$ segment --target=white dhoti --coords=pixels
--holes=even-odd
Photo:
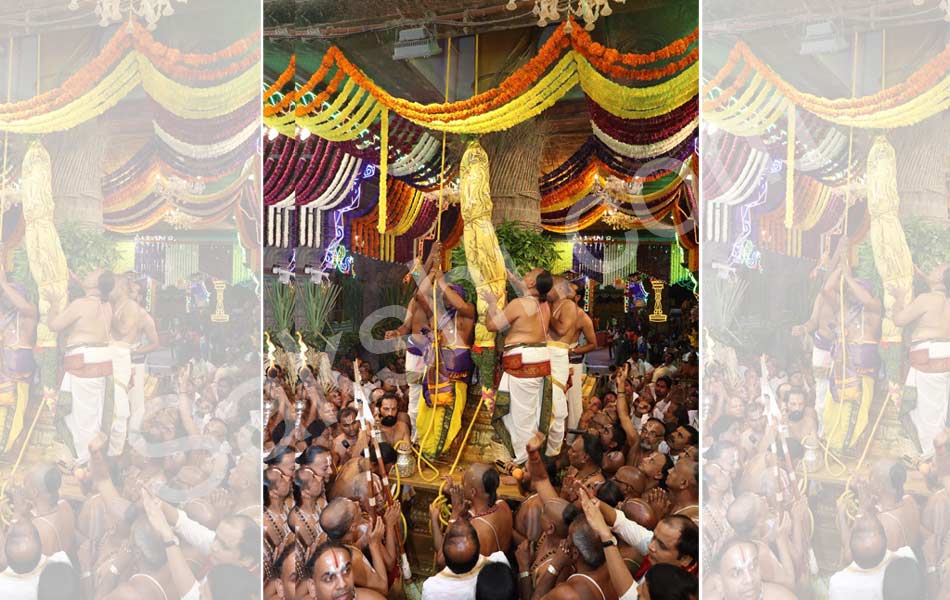
[[[499,396],[496,400],[496,408],[501,404],[500,395],[507,395],[510,401],[508,412],[500,419],[508,434],[515,463],[522,464],[527,461],[526,444],[538,429],[545,378],[550,372],[549,354],[547,346],[515,346],[505,350],[503,361],[505,369],[498,387]]]
[[[65,371],[60,388],[60,393],[71,395],[71,411],[63,420],[71,435],[74,452],[81,463],[89,460],[88,445],[97,433],[101,431],[103,411],[107,391],[108,379],[112,374],[112,365],[113,349],[109,347],[80,347],[67,352],[65,359]]]
[[[114,391],[112,419],[108,450],[108,456],[119,456],[123,453],[127,439],[130,417],[130,395],[132,380],[132,369],[131,352],[128,346],[120,345],[112,346],[113,354],[113,373]]]
[[[833,361],[830,344],[816,334],[813,339],[814,343],[812,354],[812,367],[815,374],[815,385],[816,389],[815,404],[815,409],[818,416],[818,424],[819,436],[824,433],[824,414],[825,402],[830,392],[830,381],[829,376]]]
[[[556,456],[560,453],[565,434],[565,427],[568,414],[567,393],[567,385],[570,377],[571,369],[569,358],[569,349],[567,345],[554,342],[549,342],[547,347],[549,355],[552,383],[552,409],[551,420],[548,432],[546,454],[550,456]]]
[[[928,455],[933,453],[933,439],[946,426],[950,393],[950,341],[925,341],[914,343],[911,347],[911,366],[904,385],[917,389],[917,405],[910,413],[910,417],[916,428],[923,454]]]
[[[145,416],[146,368],[144,362],[134,362],[133,358],[132,369],[132,379],[131,386],[128,392],[130,409],[129,427],[128,428],[130,433],[140,433]]]
[[[419,405],[423,395],[425,382],[426,366],[425,357],[414,354],[411,351],[406,353],[405,360],[406,365],[405,370],[409,391],[408,414],[410,418],[411,426],[411,438],[412,442],[417,442],[417,420],[419,412]]]
[[[568,415],[567,420],[567,429],[575,429],[578,427],[580,418],[583,412],[583,388],[585,372],[585,367],[583,363],[570,363],[571,384],[567,392]]]

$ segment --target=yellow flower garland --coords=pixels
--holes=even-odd
[[[695,64],[669,80],[657,85],[640,88],[631,88],[615,83],[598,71],[581,54],[570,50],[542,77],[526,91],[506,104],[484,113],[450,121],[425,121],[410,111],[400,116],[431,130],[462,134],[483,134],[508,129],[538,115],[561,99],[578,84],[597,103],[616,116],[628,119],[644,119],[662,115],[692,99],[698,91],[699,66]],[[355,139],[383,112],[382,106],[377,99],[349,77],[329,105],[316,107],[310,115],[297,114],[297,124],[326,139],[333,141],[343,141]]]
[[[207,87],[192,87],[181,84],[167,77],[156,68],[147,57],[133,50],[119,62],[114,69],[89,91],[65,105],[46,113],[25,118],[18,118],[15,114],[0,116],[0,131],[25,134],[42,134],[71,129],[102,114],[119,103],[141,85],[147,94],[167,110],[180,117],[188,119],[204,119],[222,116],[234,111],[258,96],[259,68],[251,68],[226,83]]]

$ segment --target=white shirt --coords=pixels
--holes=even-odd
[[[887,565],[896,557],[907,557],[917,559],[910,548],[905,546],[895,552],[887,551],[883,560],[878,566],[870,569],[863,569],[853,562],[846,568],[837,572],[830,578],[829,587],[829,600],[883,600],[883,579]]]
[[[175,533],[179,535],[185,542],[193,547],[205,556],[210,555],[212,545],[216,535],[215,531],[211,530],[197,522],[190,519],[182,510],[178,510],[178,518],[174,528]]]
[[[454,573],[447,567],[437,574],[423,581],[422,600],[474,600],[478,573],[486,565],[492,562],[498,562],[510,565],[504,553],[499,551],[487,557],[481,555],[475,567],[467,573],[460,575]]]
[[[18,574],[8,567],[0,573],[0,591],[4,600],[37,600],[39,580],[43,571],[47,564],[57,562],[71,564],[69,558],[64,552],[60,551],[48,557],[42,557],[36,567],[30,573]]]

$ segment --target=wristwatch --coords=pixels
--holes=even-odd
[[[611,537],[609,540],[603,541],[602,542],[602,548],[606,549],[606,548],[617,545],[617,541],[615,537]]]

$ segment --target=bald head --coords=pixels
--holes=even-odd
[[[59,498],[59,491],[61,484],[61,474],[58,468],[51,464],[47,463],[40,463],[29,470],[24,477],[24,483],[29,493],[35,496],[40,495],[48,497],[53,503],[58,502]]]
[[[633,498],[622,503],[619,507],[627,518],[639,524],[644,528],[652,530],[656,527],[658,520],[654,510],[643,500],[639,498]]]
[[[645,475],[637,468],[633,466],[625,466],[619,468],[613,478],[621,488],[626,497],[639,498],[643,493],[647,485],[648,481]]]
[[[467,495],[483,497],[490,505],[494,505],[497,500],[497,490],[500,483],[500,479],[498,473],[492,466],[481,463],[475,463],[468,468],[463,477],[463,485]]]
[[[477,533],[467,518],[458,518],[455,522],[450,524],[445,533],[442,550],[446,565],[453,573],[462,574],[470,572],[478,562],[479,556],[479,543]]]
[[[853,526],[850,539],[850,547],[853,559],[858,566],[867,569],[877,567],[885,557],[886,551],[886,535],[884,530],[877,518],[872,516],[864,516],[856,520]]]
[[[4,549],[7,562],[11,570],[18,574],[28,573],[36,568],[40,560],[42,548],[38,532],[32,522],[16,522],[8,531]]]
[[[556,498],[545,501],[542,513],[542,526],[545,531],[553,526],[553,531],[556,536],[562,538],[568,534],[568,525],[564,519],[563,515],[565,510],[570,503],[561,498]]]
[[[329,503],[324,509],[320,516],[320,524],[322,529],[326,532],[329,539],[338,542],[344,538],[352,525],[356,508],[354,502],[345,498],[336,498]]]
[[[730,525],[738,536],[748,537],[755,533],[755,529],[758,522],[762,503],[761,498],[754,494],[748,493],[738,496],[730,506],[727,512],[727,519]]]

